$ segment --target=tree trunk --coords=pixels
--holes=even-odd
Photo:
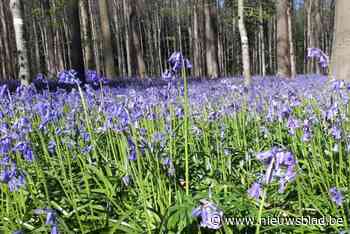
[[[313,26],[313,46],[316,48],[322,49],[321,42],[321,26],[322,28],[321,21],[321,17],[320,1],[322,0],[313,0],[315,1],[314,5],[313,16],[314,21]],[[319,65],[316,61],[315,64],[315,71],[317,74],[321,74],[321,70]]]
[[[259,15],[260,19],[259,26],[260,39],[261,47],[261,62],[262,76],[266,76],[266,68],[265,51],[265,43],[264,28],[263,11],[262,3],[260,3],[259,10]]]
[[[130,48],[129,50],[130,56],[128,63],[130,62],[131,68],[130,74],[139,76],[140,78],[144,78],[145,76],[146,71],[145,64],[143,57],[142,50],[138,33],[138,10],[137,3],[139,3],[135,0],[133,0],[128,3],[131,5],[126,4],[127,14],[127,24],[129,24],[130,29],[130,31],[126,33],[131,37],[131,40],[129,44]]]
[[[102,39],[103,48],[103,52],[105,68],[105,76],[109,78],[115,78],[116,76],[116,72],[114,60],[113,48],[112,43],[112,39],[110,25],[110,21],[108,9],[108,5],[107,0],[98,0],[98,3],[100,15],[101,19],[100,20],[102,33],[103,41]]]
[[[28,56],[27,43],[25,39],[24,29],[24,25],[22,15],[21,5],[21,1],[17,0],[11,0],[10,3],[11,12],[12,12],[14,26],[16,41],[17,50],[18,66],[19,71],[18,72],[18,76],[21,81],[22,84],[27,85],[29,84],[30,80],[30,73],[28,61]]]
[[[292,16],[293,12],[291,2],[287,11],[288,17],[288,31],[290,52],[291,70],[291,78],[295,78],[296,76],[296,66],[295,61],[294,44],[293,37]]]
[[[68,16],[70,20],[71,32],[71,43],[70,47],[71,53],[70,58],[71,56],[71,68],[77,71],[77,75],[79,79],[83,82],[85,82],[84,60],[83,55],[81,40],[81,31],[79,13],[79,0],[72,0],[68,3],[67,10]]]
[[[350,0],[337,0],[336,4],[335,23],[335,37],[333,41],[333,51],[332,60],[331,73],[333,77],[339,80],[345,80],[350,81],[350,62],[349,64],[350,58],[350,24],[348,23],[350,19]]]
[[[199,38],[198,15],[198,2],[196,1],[193,5],[193,68],[195,78],[200,76],[200,53],[199,42]]]
[[[245,26],[244,19],[244,0],[238,0],[238,19],[239,17],[238,23],[241,41],[242,55],[243,75],[245,82],[246,85],[249,85],[251,81],[250,61],[249,48],[248,38]]]
[[[87,1],[81,1],[79,2],[80,8],[80,13],[82,30],[82,34],[83,40],[82,40],[84,56],[85,67],[88,69],[90,68],[91,69],[95,68],[94,59],[93,47],[92,46],[91,39],[89,16],[89,2]]]
[[[127,68],[127,72],[129,77],[132,76],[132,72],[131,57],[130,48],[131,50],[130,35],[130,22],[129,14],[130,8],[128,3],[127,0],[123,0],[124,19],[125,25],[125,40],[126,46],[125,44],[126,50],[126,54],[127,60],[126,58]]]
[[[218,64],[217,35],[216,14],[216,13],[213,8],[215,5],[212,0],[206,0],[204,8],[205,18],[205,36],[206,42],[205,40],[206,50],[206,60],[207,74],[209,78],[211,78],[218,77],[219,73]]]
[[[289,43],[288,26],[288,19],[287,12],[289,5],[289,0],[279,0],[275,3],[278,5],[276,7],[277,11],[277,76],[285,77],[289,77],[291,76],[291,72],[290,49]]]

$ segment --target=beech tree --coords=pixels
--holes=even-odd
[[[101,21],[100,19],[101,24],[102,34],[103,53],[105,68],[105,75],[109,78],[115,78],[116,76],[113,48],[112,43],[112,39],[110,27],[110,19],[108,11],[108,1],[106,0],[99,0],[98,2],[100,13]]]
[[[346,22],[350,19],[350,1],[346,0],[336,0],[335,23],[335,28],[333,50],[331,70],[333,77],[340,80],[345,80],[350,81],[350,24]]]
[[[238,15],[239,19],[238,21],[239,29],[241,40],[242,54],[243,74],[245,81],[247,85],[249,84],[251,79],[250,62],[249,47],[248,38],[244,21],[244,0],[238,0]]]
[[[71,30],[72,36],[71,34],[71,39],[70,48],[71,52],[70,56],[71,62],[71,68],[77,71],[77,75],[79,79],[83,82],[85,82],[85,77],[84,62],[82,46],[81,34],[81,30],[79,14],[79,0],[70,0],[67,9],[70,21]]]
[[[289,0],[278,0],[277,2],[276,0],[277,20],[277,76],[286,77],[290,77],[291,75],[291,70],[290,47],[289,39],[288,20],[288,16]]]
[[[208,77],[212,78],[217,77],[219,76],[218,57],[218,52],[217,33],[216,16],[217,18],[215,7],[216,6],[215,1],[211,0],[206,0],[205,3],[204,7],[205,25],[205,34],[206,56],[206,65],[207,73]]]

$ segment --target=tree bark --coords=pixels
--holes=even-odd
[[[277,2],[276,0],[277,18],[277,76],[284,77],[290,77],[291,75],[291,70],[290,51],[289,40],[288,25],[288,21],[287,12],[289,5],[289,0],[278,0]]]
[[[291,74],[291,78],[295,78],[296,76],[296,70],[295,57],[294,48],[293,31],[292,16],[293,12],[291,3],[290,3],[287,11],[288,17],[288,30],[290,54]]]
[[[92,43],[91,36],[90,24],[89,15],[89,1],[84,1],[84,0],[79,2],[80,8],[80,13],[82,32],[82,43],[84,55],[84,58],[85,66],[88,70],[89,68],[91,69],[95,68],[94,59],[93,47],[91,41]]]
[[[199,34],[198,15],[198,3],[196,0],[193,5],[193,68],[195,78],[200,76],[200,57],[199,38]]]
[[[216,14],[216,13],[213,8],[213,4],[215,7],[215,2],[214,4],[212,0],[206,0],[204,8],[205,18],[205,36],[206,42],[205,40],[206,50],[206,62],[207,74],[209,78],[211,78],[218,77],[219,73],[218,64],[217,35]]]
[[[30,73],[28,59],[28,54],[27,43],[25,39],[24,29],[24,25],[22,15],[21,4],[22,2],[18,0],[11,0],[10,3],[10,8],[12,13],[15,33],[17,50],[18,67],[19,71],[18,72],[18,76],[21,81],[22,85],[28,85],[30,81]]]
[[[248,38],[245,26],[244,19],[244,0],[238,0],[238,23],[241,41],[242,55],[243,75],[245,82],[246,85],[249,85],[251,81],[250,61],[249,48]]]
[[[333,77],[339,80],[345,80],[350,81],[350,62],[349,64],[350,58],[350,24],[348,23],[350,19],[350,0],[336,0],[335,27],[335,38],[333,41],[333,51],[332,60],[331,73]]]
[[[262,76],[266,76],[266,68],[265,51],[265,44],[264,27],[263,11],[263,7],[261,2],[260,1],[259,12],[259,19],[260,17],[259,28],[260,39],[261,47],[261,64]]]
[[[75,70],[76,70],[78,78],[83,82],[85,82],[85,77],[84,62],[82,46],[81,41],[81,31],[79,13],[79,0],[70,0],[68,4],[67,9],[68,16],[70,20],[71,32],[71,43],[70,47],[71,53],[70,58],[71,56],[71,68]]]
[[[112,39],[110,25],[110,21],[108,9],[108,5],[107,0],[98,0],[98,3],[100,15],[101,19],[100,20],[102,33],[103,41],[102,39],[103,48],[103,52],[105,68],[105,75],[109,78],[115,78],[116,76],[116,72],[114,60],[113,48],[112,43]]]

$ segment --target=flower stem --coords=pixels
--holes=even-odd
[[[260,203],[258,216],[257,221],[256,228],[256,232],[254,233],[258,234],[260,233],[261,219],[263,210],[264,202],[265,204],[266,193],[266,189],[264,189],[262,194],[262,198]]]

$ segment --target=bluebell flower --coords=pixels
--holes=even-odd
[[[34,159],[34,155],[32,150],[29,144],[30,143],[24,142],[20,142],[14,147],[14,151],[16,151],[20,152],[26,161],[32,162]]]
[[[136,147],[132,139],[130,138],[128,138],[129,152],[129,160],[134,161],[137,159],[136,148]]]
[[[9,153],[11,149],[12,145],[12,139],[9,137],[5,137],[1,139],[0,140],[0,154],[4,155]]]
[[[64,71],[60,72],[58,75],[58,82],[64,84],[81,84],[81,82],[77,77],[78,73],[74,69],[70,69],[72,70]]]
[[[21,230],[17,230],[13,232],[11,233],[13,234],[23,234],[25,233]]]
[[[175,168],[172,160],[168,157],[164,158],[162,161],[163,167],[167,170],[167,174],[170,176],[174,176],[175,174]]]
[[[130,184],[131,180],[129,175],[126,175],[122,177],[122,181],[125,186],[128,187]]]
[[[55,154],[56,148],[56,142],[54,140],[50,140],[48,144],[48,151],[53,154],[54,152]]]
[[[332,187],[329,191],[330,197],[333,202],[336,203],[337,206],[341,206],[343,202],[344,197],[343,196],[341,192],[335,187]]]
[[[215,204],[205,199],[201,199],[203,200],[200,200],[200,206],[192,210],[192,216],[198,218],[200,218],[201,222],[200,221],[200,226],[206,228],[216,230],[220,229],[222,227],[223,213]]]
[[[247,191],[249,196],[257,200],[259,199],[262,194],[262,189],[260,184],[256,182],[247,190],[249,191]]]
[[[298,120],[292,117],[289,117],[288,120],[287,125],[289,130],[288,131],[290,135],[295,135],[295,130],[300,127],[299,124]]]
[[[317,48],[308,48],[307,58],[315,58],[319,60],[319,63],[322,68],[327,68],[329,65],[329,58],[321,49]]]
[[[335,124],[331,129],[331,133],[335,140],[340,140],[341,138],[341,132],[340,128],[338,128]]]
[[[25,179],[22,173],[19,172],[15,163],[13,162],[10,163],[1,167],[4,167],[1,169],[0,176],[0,182],[7,184],[10,191],[10,192],[14,192],[25,185]]]
[[[23,175],[19,175],[18,177],[12,177],[8,183],[8,185],[10,192],[12,192],[16,191],[20,188],[25,185],[25,180]]]
[[[57,214],[55,210],[49,208],[45,208],[43,209],[39,208],[34,210],[34,214],[38,215],[42,215],[44,214],[46,215],[46,219],[45,224],[50,225],[51,225],[51,234],[57,234],[59,233],[57,225]]]
[[[274,147],[270,150],[265,152],[259,153],[256,156],[259,161],[263,162],[266,168],[266,172],[264,178],[266,184],[270,183],[273,179],[278,178],[280,186],[279,191],[281,193],[284,191],[286,183],[294,180],[296,173],[295,171],[296,161],[292,153],[278,148]]]

